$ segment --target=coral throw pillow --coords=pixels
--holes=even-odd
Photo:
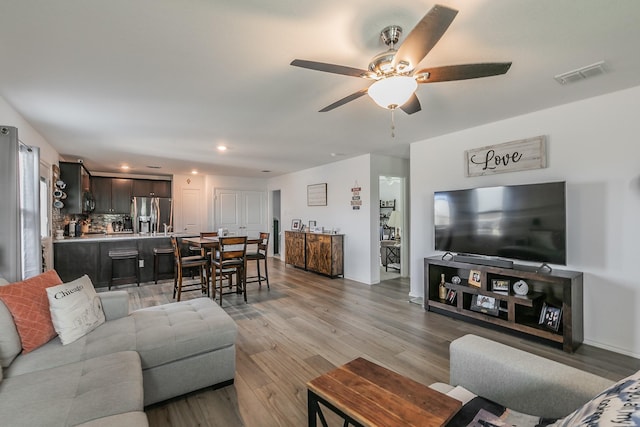
[[[0,298],[12,314],[22,345],[23,353],[27,353],[45,344],[56,336],[52,322],[46,288],[63,283],[54,269],[23,281],[0,287]]]

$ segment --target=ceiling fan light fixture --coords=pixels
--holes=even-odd
[[[394,109],[405,104],[414,93],[417,88],[417,82],[413,77],[405,76],[392,76],[384,78],[373,83],[368,89],[369,96],[380,106],[387,109]]]

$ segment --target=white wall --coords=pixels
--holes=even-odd
[[[307,225],[309,220],[316,220],[318,225],[327,228],[339,228],[344,237],[344,277],[371,285],[371,258],[370,254],[372,245],[372,212],[371,155],[364,155],[354,158],[270,179],[268,184],[269,190],[281,190],[281,227],[283,231],[290,230],[292,219],[300,219]],[[327,206],[307,206],[307,185],[327,183]],[[352,195],[351,188],[357,185],[362,188],[361,196],[363,202],[360,210],[353,210],[350,204]],[[377,201],[377,183],[374,194]],[[280,252],[284,260],[284,247]],[[377,216],[377,206],[373,213]]]
[[[423,296],[423,257],[434,255],[433,218],[433,192],[439,190],[563,180],[567,182],[568,269],[584,272],[584,314],[585,342],[638,357],[640,353],[640,321],[638,311],[640,304],[640,251],[637,246],[640,239],[640,121],[640,86],[627,90],[585,100],[415,143],[411,145],[411,161],[414,165],[428,163],[428,167],[411,168],[411,296]],[[545,134],[548,139],[548,167],[540,170],[500,174],[484,177],[464,178],[463,152],[468,149],[531,137]]]
[[[0,125],[12,126],[18,128],[18,136],[20,141],[29,146],[36,146],[40,148],[40,159],[49,166],[54,164],[58,164],[59,157],[59,153],[7,102],[4,98],[0,96]]]

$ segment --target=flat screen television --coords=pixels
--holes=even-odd
[[[434,192],[435,249],[441,251],[493,257],[499,257],[536,262],[566,265],[566,212],[565,181],[534,184],[492,187]]]

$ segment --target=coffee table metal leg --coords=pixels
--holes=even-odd
[[[319,397],[314,393],[310,390],[308,390],[308,427],[317,427],[317,418],[319,417],[323,427],[328,427],[328,425],[320,407],[319,402]]]

